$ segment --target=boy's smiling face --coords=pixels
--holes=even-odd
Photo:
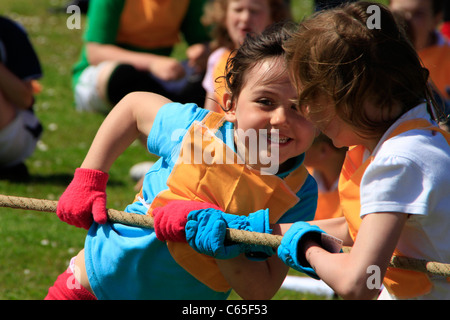
[[[235,124],[235,142],[238,147],[243,146],[246,152],[245,158],[250,165],[248,156],[258,160],[253,167],[259,170],[265,166],[263,159],[269,157],[271,161],[275,161],[280,165],[290,159],[303,153],[312,145],[316,132],[314,126],[303,117],[297,107],[297,92],[294,88],[286,71],[283,58],[269,58],[257,63],[247,72],[240,95],[233,102],[229,94],[225,94],[223,103],[232,109],[226,113],[227,120]],[[255,148],[255,136],[258,148],[257,155],[253,155]]]

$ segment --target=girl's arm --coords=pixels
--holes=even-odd
[[[298,249],[303,251],[307,260],[320,278],[326,283],[339,295],[345,299],[369,299],[374,298],[379,291],[379,287],[370,289],[367,282],[369,278],[374,276],[373,269],[368,268],[374,265],[379,272],[379,283],[381,283],[392,255],[396,246],[402,230],[407,220],[407,214],[399,213],[373,213],[365,216],[362,221],[357,238],[352,248],[350,253],[332,254],[326,251],[312,241],[307,241],[303,247]]]
[[[249,259],[242,254],[235,258],[226,260],[216,260],[219,267],[222,273],[230,285],[240,297],[246,300],[264,300],[271,299],[279,289],[282,283],[285,278],[289,268],[275,255],[264,261],[254,261]]]
[[[81,166],[83,168],[96,169],[104,172],[108,172],[111,166],[121,153],[122,154],[128,146],[142,134],[148,135],[152,126],[158,110],[165,104],[172,101],[162,96],[156,94],[144,92],[134,92],[124,97],[110,112],[100,127],[86,156]]]
[[[345,217],[336,218],[320,220],[309,221],[310,224],[319,226],[323,231],[336,237],[342,240],[344,246],[353,246],[353,241],[348,231],[348,225]],[[278,224],[271,226],[273,230],[273,234],[280,235],[284,235],[287,231],[293,224]]]

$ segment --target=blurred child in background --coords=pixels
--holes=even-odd
[[[33,112],[34,96],[40,90],[38,80],[42,75],[40,62],[25,30],[17,23],[6,17],[0,16],[0,179],[23,180],[29,177],[28,170],[24,162],[34,151],[42,132],[42,126],[39,120]]]
[[[222,99],[225,88],[225,84],[223,80],[227,60],[233,50],[239,48],[247,35],[255,35],[260,33],[268,26],[273,23],[291,19],[290,9],[284,0],[214,0],[209,3],[205,9],[205,14],[202,19],[205,26],[212,28],[212,41],[211,45],[213,50],[208,60],[208,67],[203,82],[203,86],[207,92],[204,108],[217,112],[223,112]]]

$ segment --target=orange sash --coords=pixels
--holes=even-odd
[[[237,159],[238,155],[215,136],[215,132],[224,122],[224,115],[210,112],[201,123],[196,122],[192,125],[183,139],[180,155],[167,181],[168,189],[161,192],[156,196],[148,211],[151,216],[153,208],[163,206],[173,199],[194,200],[216,204],[225,212],[233,214],[247,215],[260,209],[269,208],[270,223],[276,223],[282,215],[300,200],[295,194],[300,190],[308,175],[306,168],[302,165],[283,179],[273,175],[263,175],[258,171],[250,168]],[[196,252],[186,243],[178,243],[167,241],[168,248],[175,261],[196,278],[214,290],[222,292],[228,291],[230,287],[218,268],[214,258]]]
[[[345,159],[339,180],[339,190],[341,205],[343,212],[348,224],[351,237],[355,240],[361,223],[360,212],[360,186],[361,180],[366,169],[373,159],[372,156],[363,162],[364,149],[361,145],[350,148]],[[383,283],[387,290],[393,295],[399,298],[411,298],[426,294],[431,290],[432,286],[431,282],[425,273],[388,267]],[[423,119],[417,119],[404,122],[395,129],[388,138],[389,139],[404,132],[415,129],[423,129],[436,131],[442,134],[450,145],[450,134],[439,128],[431,125],[429,122]],[[393,254],[400,256],[403,255],[396,249]]]
[[[226,88],[226,83],[224,77],[226,69],[226,65],[229,57],[232,52],[229,50],[225,50],[217,62],[215,67],[213,71],[214,91],[214,99],[219,105],[223,105],[223,96],[225,92]],[[219,107],[220,112],[223,113],[225,112]]]
[[[342,217],[342,211],[340,207],[340,203],[338,190],[335,190],[327,192],[320,192],[319,190],[317,208],[314,220],[320,220],[333,218]]]
[[[418,54],[424,65],[430,72],[430,77],[433,83],[437,88],[438,92],[446,99],[450,99],[450,93],[447,92],[447,88],[450,84],[450,72],[448,71],[450,68],[450,44],[445,44],[440,46],[436,45],[420,50]]]

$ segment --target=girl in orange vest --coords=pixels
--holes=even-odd
[[[375,3],[359,2],[341,8],[320,13],[303,22],[298,31],[286,45],[290,69],[298,88],[300,105],[304,115],[333,140],[334,146],[349,146],[339,181],[339,191],[344,218],[281,226],[277,231],[285,234],[277,253],[286,264],[323,280],[343,298],[363,299],[377,297],[383,280],[384,287],[379,299],[450,299],[450,283],[443,277],[428,277],[425,273],[388,268],[391,255],[399,255],[447,263],[450,261],[450,198],[448,190],[450,183],[450,137],[436,125],[438,111],[433,102],[427,84],[428,72],[421,64],[413,48],[387,8]],[[351,253],[332,253],[324,249],[322,239],[324,231],[343,240],[344,245],[352,246]]]

